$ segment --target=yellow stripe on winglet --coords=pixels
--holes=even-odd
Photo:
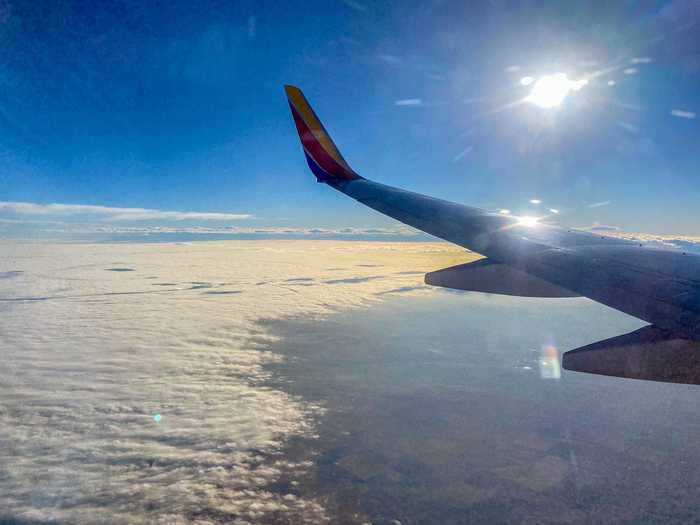
[[[352,173],[352,170],[342,156],[308,102],[300,89],[294,86],[286,85],[285,90],[290,101],[320,144],[326,151],[331,156],[344,168]]]

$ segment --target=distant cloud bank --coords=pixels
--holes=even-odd
[[[131,240],[161,238],[173,239],[182,238],[203,240],[239,237],[254,238],[288,238],[311,237],[334,238],[380,238],[388,240],[400,240],[406,238],[427,239],[427,235],[412,228],[402,225],[387,227],[340,227],[334,228],[320,227],[274,226],[259,224],[264,220],[249,213],[236,213],[169,211],[157,209],[57,203],[43,204],[28,202],[0,201],[0,238],[19,239],[61,239],[98,241],[103,240]],[[255,220],[252,224],[240,225],[240,221]]]
[[[591,226],[579,228],[581,230],[602,234],[607,236],[642,242],[649,246],[663,248],[683,250],[689,252],[700,254],[700,236],[676,235],[664,235],[622,231],[618,226],[605,225],[596,223]]]
[[[620,231],[620,228],[616,226],[605,225],[597,223],[595,223],[595,224],[587,228],[586,229],[590,231],[606,231],[604,232],[616,231],[614,232]]]
[[[275,226],[259,224],[263,221],[252,214],[207,212],[169,211],[156,209],[56,203],[42,204],[28,202],[0,201],[0,239],[24,239],[86,242],[118,241],[145,242],[239,239],[295,239],[306,238],[397,241],[426,241],[434,238],[414,228],[396,223],[387,227],[329,227]],[[676,235],[660,235],[627,232],[616,226],[595,223],[580,229],[644,242],[670,248],[674,247],[700,253],[700,237]],[[611,200],[588,204],[589,209],[610,205]],[[226,223],[252,220],[245,225]],[[469,154],[469,147],[462,155]]]
[[[10,212],[17,215],[24,216],[60,217],[64,218],[72,216],[89,217],[104,221],[147,221],[151,220],[184,221],[188,220],[197,221],[236,221],[252,218],[252,214],[242,214],[203,212],[166,211],[157,209],[110,207],[97,205],[65,204],[58,203],[42,204],[24,202],[0,201],[0,212]]]

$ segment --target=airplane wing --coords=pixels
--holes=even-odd
[[[653,330],[636,335],[635,344],[625,343],[620,359],[629,360],[631,364],[594,364],[601,357],[600,347],[576,349],[576,358],[564,358],[564,368],[594,373],[666,381],[700,383],[693,374],[654,374],[648,371],[642,377],[629,372],[648,352],[648,343],[658,346],[664,341],[686,341],[689,348],[700,347],[700,256],[646,246],[642,243],[547,224],[546,219],[510,216],[458,204],[381,184],[361,177],[348,164],[300,90],[293,86],[284,86],[309,167],[317,179],[363,204],[408,225],[483,255],[486,259],[430,273],[425,277],[428,284],[466,290],[529,297],[563,297],[584,296],[653,324]],[[672,361],[679,367],[693,367],[692,352],[675,352]]]

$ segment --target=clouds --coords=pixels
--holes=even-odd
[[[155,209],[141,208],[111,207],[96,205],[72,204],[63,204],[59,203],[43,204],[24,202],[0,201],[0,212],[7,212],[20,216],[52,218],[88,218],[101,221],[152,221],[156,220],[167,221],[238,221],[252,218],[251,214],[216,213],[212,212],[195,212],[167,211]]]
[[[624,231],[617,226],[596,223],[591,226],[580,228],[582,230],[614,237],[646,243],[649,246],[668,249],[675,249],[700,254],[700,236],[667,235],[653,234]]]
[[[662,235],[639,233],[618,233],[617,236],[644,242],[650,245],[655,245],[659,247],[676,249],[698,254],[700,254],[700,237],[694,236]]]
[[[419,98],[411,98],[409,99],[404,99],[396,100],[394,103],[395,106],[422,106],[423,104],[423,100]]]
[[[678,109],[672,109],[670,113],[673,116],[686,119],[693,119],[696,117],[696,113],[691,111]]]
[[[586,228],[581,228],[589,231],[606,232],[615,232],[620,231],[620,228],[616,226],[599,224],[600,223],[596,223],[591,226]]]
[[[0,347],[6,349],[0,369],[0,509],[10,517],[72,523],[93,523],[103,518],[110,523],[323,523],[329,521],[321,503],[297,488],[310,467],[314,455],[287,457],[284,449],[289,439],[313,441],[325,407],[270,386],[272,367],[285,358],[268,350],[272,336],[263,321],[298,316],[308,319],[377,301],[386,291],[415,288],[423,294],[422,272],[466,260],[463,250],[443,244],[281,241],[174,244],[69,244],[0,242],[0,327]]]
[[[395,227],[381,228],[373,227],[369,228],[347,227],[342,228],[265,226],[202,225],[190,223],[186,221],[156,224],[139,224],[135,221],[129,225],[127,220],[81,221],[61,221],[54,217],[47,217],[43,220],[29,219],[0,219],[0,238],[15,239],[43,239],[97,242],[118,240],[127,241],[160,241],[201,240],[285,238],[290,239],[307,238],[346,239],[429,240],[429,235],[398,223]]]
[[[353,0],[342,0],[343,3],[350,8],[361,13],[363,13],[367,11],[367,6],[364,4],[360,2]]]
[[[207,240],[237,237],[254,238],[287,238],[310,237],[335,238],[403,238],[428,239],[427,235],[413,228],[399,224],[389,227],[328,227],[278,226],[287,221],[273,218],[261,218],[249,213],[231,213],[176,211],[129,207],[112,207],[96,205],[54,203],[46,204],[27,202],[0,201],[0,238],[15,239],[66,239],[75,241],[84,240],[92,242],[104,240],[110,241],[119,240],[135,241],[141,238],[168,240]]]

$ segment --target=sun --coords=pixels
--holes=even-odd
[[[554,73],[554,74],[542,76],[535,82],[530,93],[524,100],[542,108],[554,108],[560,106],[571,90],[577,91],[587,84],[587,79],[575,81],[570,80],[565,73]]]

